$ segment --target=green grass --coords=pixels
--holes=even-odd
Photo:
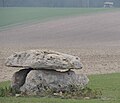
[[[103,95],[102,94],[103,100],[104,102],[107,103],[120,103],[120,73],[114,73],[112,74],[96,75],[90,76],[91,83],[90,81],[89,86],[89,87],[93,89],[100,90],[101,90]]]
[[[10,81],[6,81],[4,82],[0,82],[0,88],[9,87],[10,85]]]
[[[89,76],[90,81],[88,85],[88,87],[93,89],[96,90],[101,90],[102,92],[102,99],[98,99],[82,100],[68,99],[52,98],[48,98],[32,97],[0,97],[0,103],[120,103],[120,73],[115,73],[111,74],[97,75],[93,75]],[[11,83],[9,82],[2,82],[1,84],[0,82],[0,87],[4,87],[9,85]]]
[[[37,8],[27,7],[9,7],[7,8],[0,8],[0,27],[2,27],[6,26],[19,24],[31,22],[41,21],[53,19],[67,16],[71,16],[80,15],[94,13],[109,11],[111,11],[114,9],[98,8],[43,8],[35,7]]]

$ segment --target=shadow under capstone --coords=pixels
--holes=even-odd
[[[13,89],[17,91],[19,91],[21,86],[23,86],[25,82],[27,75],[32,69],[33,68],[30,68],[26,69],[22,69],[14,73],[12,77],[12,81],[11,85],[12,89]]]

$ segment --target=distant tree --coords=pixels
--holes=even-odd
[[[3,3],[3,7],[5,7],[5,0],[2,0]]]

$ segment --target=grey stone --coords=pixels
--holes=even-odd
[[[70,86],[78,86],[82,88],[83,88],[88,84],[89,80],[86,75],[82,74],[75,74],[75,72],[70,70],[65,72],[62,72],[54,70],[31,70],[28,74],[26,78],[26,80],[23,86],[21,88],[20,86],[20,91],[24,93],[24,92],[29,95],[39,95],[49,89],[52,90],[54,90],[54,92],[66,91],[70,91]]]
[[[29,68],[26,68],[28,69],[22,69],[18,71],[13,74],[12,79],[11,86],[14,90],[19,91],[20,87],[23,86],[23,85],[25,82],[27,74],[33,69]]]
[[[22,67],[27,68],[25,67],[29,68],[29,67],[34,69],[38,68],[36,69],[81,69],[82,67],[80,62],[80,58],[78,57],[66,54],[53,51],[49,50],[28,50],[30,51],[26,51],[15,53],[9,57],[8,58],[5,63],[6,66],[15,67]]]

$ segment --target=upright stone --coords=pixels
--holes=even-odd
[[[86,75],[82,74],[81,75],[79,74],[75,74],[75,72],[70,70],[70,71],[63,72],[52,70],[31,70],[26,79],[26,81],[24,85],[19,89],[23,92],[24,92],[29,95],[40,95],[46,91],[48,89],[55,91],[53,92],[58,92],[62,91],[62,92],[66,91],[70,91],[70,86],[78,86],[82,88],[84,88],[87,84],[89,80]]]

